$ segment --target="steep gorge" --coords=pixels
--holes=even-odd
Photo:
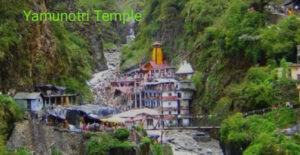
[[[106,60],[104,56],[103,51],[106,45],[115,44],[119,44],[126,41],[126,25],[116,22],[107,23],[91,21],[89,22],[40,22],[26,21],[22,10],[31,10],[34,12],[76,12],[79,10],[84,10],[96,8],[98,9],[119,11],[115,1],[102,1],[91,6],[91,7],[82,1],[72,0],[54,0],[50,1],[46,0],[39,1],[33,0],[20,1],[16,0],[1,1],[0,11],[1,15],[0,34],[2,34],[0,48],[0,63],[1,67],[0,72],[0,92],[5,93],[12,94],[17,91],[32,91],[34,86],[49,83],[67,87],[67,92],[72,93],[80,92],[83,96],[83,101],[92,101],[92,95],[86,83],[90,78],[92,72],[102,71],[107,69]]]
[[[253,0],[249,1],[241,0],[179,0],[175,1],[165,0],[150,0],[143,2],[140,6],[144,16],[144,21],[138,25],[137,39],[129,46],[123,48],[121,58],[121,69],[125,70],[129,67],[135,64],[139,64],[149,57],[151,50],[151,46],[154,41],[161,41],[163,45],[165,58],[170,65],[175,65],[183,59],[189,60],[193,65],[196,71],[194,75],[193,81],[197,88],[197,96],[194,100],[193,106],[194,114],[211,114],[222,113],[221,109],[229,109],[224,113],[228,114],[234,111],[244,111],[251,110],[268,106],[270,98],[276,99],[271,94],[275,92],[268,92],[272,97],[265,98],[256,94],[247,95],[243,96],[243,89],[241,85],[247,79],[247,75],[251,68],[257,66],[262,67],[257,69],[271,72],[274,68],[279,67],[282,59],[291,62],[295,62],[296,52],[296,45],[300,43],[298,38],[299,30],[297,26],[300,22],[294,17],[287,17],[274,24],[270,24],[271,12],[268,8],[271,4],[279,6],[282,1],[270,0]],[[295,95],[296,91],[286,91],[288,98],[277,100],[281,103],[287,100],[295,101]],[[275,85],[270,85],[265,87],[280,87]],[[250,11],[252,7],[255,11]],[[245,101],[248,97],[250,101]]]

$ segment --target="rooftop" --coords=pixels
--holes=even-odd
[[[14,99],[36,99],[40,98],[41,93],[37,92],[30,93],[26,92],[21,92],[17,93],[14,97]]]
[[[160,115],[158,111],[153,109],[145,108],[141,109],[135,109],[120,113],[112,116],[112,117],[105,119],[101,119],[101,121],[116,122],[124,122],[129,119],[130,119],[142,114],[153,116],[158,116]]]
[[[179,69],[177,70],[176,74],[190,74],[194,73],[194,71],[191,64],[186,61],[183,61],[180,65]]]

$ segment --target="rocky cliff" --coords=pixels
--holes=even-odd
[[[0,2],[0,23],[5,23],[0,25],[0,66],[0,91],[4,93],[19,91],[32,91],[34,86],[44,84],[53,84],[67,87],[67,93],[79,93],[83,95],[83,100],[88,101],[92,100],[92,95],[86,83],[91,77],[91,73],[102,71],[108,69],[107,63],[103,53],[105,45],[120,44],[126,42],[126,25],[116,22],[109,22],[105,23],[92,20],[89,22],[40,22],[26,21],[22,10],[32,10],[32,12],[74,12],[87,10],[91,10],[95,8],[105,10],[112,12],[119,12],[117,5],[115,1],[98,1],[90,5],[86,1],[78,0],[28,0],[24,1],[12,0],[7,2]]]
[[[13,150],[20,148],[25,148],[28,150],[32,151],[38,155],[51,155],[51,149],[56,149],[67,155],[84,155],[86,152],[86,138],[85,134],[81,133],[75,133],[59,128],[52,127],[40,124],[37,120],[26,120],[17,124],[7,144],[8,149]]]
[[[68,31],[74,32],[85,39],[87,44],[88,50],[92,57],[91,65],[94,72],[102,71],[107,69],[106,60],[103,53],[103,44],[104,38],[102,29],[103,27],[103,23],[98,23],[92,20],[88,21],[90,22],[68,22],[64,23],[66,26]],[[82,6],[80,6],[79,2],[75,0],[60,0],[56,1],[51,1],[47,2],[48,6],[50,12],[75,12],[85,10],[87,9]]]

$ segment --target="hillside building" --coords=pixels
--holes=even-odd
[[[42,99],[41,94],[40,92],[26,93],[28,92],[18,92],[14,97],[14,101],[15,99],[16,103],[20,105],[23,110],[36,111],[40,111],[43,107]]]
[[[190,119],[190,106],[195,87],[192,85],[191,80],[194,71],[190,63],[186,61],[182,61],[177,70],[175,66],[169,66],[163,58],[162,45],[158,42],[154,42],[151,60],[138,68],[134,69],[123,74],[117,79],[111,81],[112,89],[116,92],[121,92],[122,94],[126,94],[127,105],[127,109],[137,109],[148,108],[155,109],[159,112],[162,117],[164,121],[165,125],[189,125]]]
[[[43,104],[45,108],[52,107],[58,105],[76,104],[77,102],[77,96],[78,98],[79,94],[65,94],[65,92],[66,88],[62,87],[55,86],[51,85],[45,85],[41,86],[37,86],[36,85],[35,90],[42,93],[41,94],[43,100]]]

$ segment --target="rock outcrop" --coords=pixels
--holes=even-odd
[[[14,150],[20,148],[25,148],[30,151],[32,151],[37,155],[51,155],[51,149],[55,148],[60,151],[65,155],[82,155],[86,154],[86,137],[84,133],[76,133],[65,130],[61,128],[57,128],[48,126],[42,124],[36,120],[26,120],[17,124],[7,144],[8,150]]]

